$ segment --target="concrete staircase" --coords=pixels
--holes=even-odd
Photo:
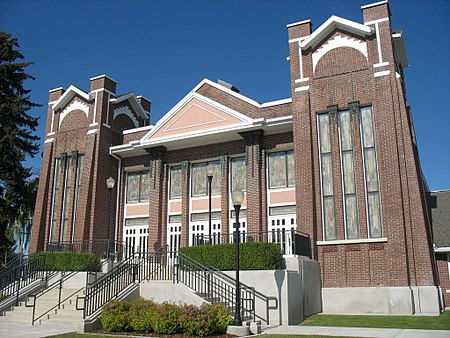
[[[36,299],[35,318],[40,318],[35,321],[34,325],[44,325],[61,326],[68,329],[78,330],[83,318],[83,312],[80,310],[76,310],[76,296],[84,294],[84,289],[77,292],[77,289],[62,288],[61,291],[61,300],[69,298],[63,302],[58,309],[59,289],[53,289],[44,294],[40,297]],[[4,322],[11,322],[22,323],[31,325],[32,323],[33,308],[25,306],[25,302],[22,302],[17,306],[12,307],[10,311],[2,312],[0,318],[0,325]],[[30,299],[28,304],[32,304],[32,299]]]

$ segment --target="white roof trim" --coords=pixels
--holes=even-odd
[[[113,79],[107,75],[105,74],[104,74],[90,78],[90,81],[96,80],[102,78],[107,78],[112,81],[116,83],[117,85],[117,81]]]
[[[361,9],[364,9],[376,6],[387,3],[389,2],[386,0],[378,2],[365,5],[361,6]]]
[[[64,92],[64,93],[54,104],[52,108],[53,110],[54,111],[58,109],[63,108],[75,95],[79,95],[81,97],[86,101],[90,101],[90,97],[89,94],[72,85]]]
[[[288,28],[299,25],[311,22],[311,20],[309,19],[304,20],[302,21],[289,24],[286,25],[287,29]]]
[[[285,98],[287,99],[282,99],[268,102],[264,103],[263,103],[259,106],[262,108],[274,106],[283,104],[290,103],[292,102],[292,98]]]
[[[123,133],[123,135],[130,134],[138,132],[148,130],[150,130],[155,127],[152,125],[150,125],[148,126],[141,127],[130,129],[125,130],[121,133]]]
[[[138,114],[140,117],[144,119],[148,117],[148,112],[145,111],[134,93],[129,93],[127,94],[126,94],[116,98],[112,98],[110,101],[111,103],[115,103],[116,105],[121,102],[128,100],[131,104],[133,108]]]
[[[441,253],[450,252],[450,247],[435,247],[434,250],[434,252]]]
[[[306,39],[300,44],[300,48],[304,50],[315,46],[323,40],[330,32],[336,28],[339,28],[362,37],[368,36],[374,33],[373,29],[367,26],[333,15],[326,21]]]

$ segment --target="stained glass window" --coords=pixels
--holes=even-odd
[[[295,186],[295,170],[294,155],[293,151],[288,151],[286,152],[282,152],[270,153],[268,157],[269,167],[269,188],[279,188],[290,187]]]
[[[182,197],[182,170],[181,166],[177,166],[175,167],[171,167],[170,170],[170,199],[178,199]]]
[[[322,194],[323,218],[324,240],[336,240],[335,207],[333,184],[332,158],[331,153],[330,122],[330,118],[329,114],[319,114],[318,117],[320,151],[321,172]]]
[[[127,203],[145,202],[149,200],[149,187],[150,189],[149,172],[147,171],[142,171],[144,172],[128,173],[127,178]]]
[[[231,160],[231,191],[235,191],[235,190],[239,189],[243,191],[246,191],[246,170],[245,159],[243,158],[234,158],[232,159]]]
[[[213,162],[208,162],[193,164],[192,167],[192,196],[206,196],[208,193],[208,181],[207,177],[208,171],[211,171],[213,177],[212,179],[211,190],[212,194],[220,194],[221,189],[220,188],[221,181],[220,166],[220,161],[215,161]]]
[[[375,144],[375,139],[373,117],[372,107],[366,107],[361,109],[361,125],[364,161],[365,180],[366,190],[367,209],[369,228],[369,234],[370,238],[379,238],[383,236],[383,231],[381,217],[381,210],[379,188],[378,173]]]
[[[359,230],[357,206],[355,181],[354,164],[353,142],[351,114],[349,110],[339,112],[339,130],[341,154],[343,185],[345,222],[346,228],[346,239],[355,239],[359,238]]]

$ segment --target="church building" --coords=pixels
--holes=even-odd
[[[158,121],[150,123],[151,102],[143,96],[117,93],[115,80],[106,75],[91,78],[89,91],[72,86],[50,90],[42,165],[32,234],[31,251],[46,251],[51,245],[102,240],[126,244],[128,252],[153,251],[165,246],[172,250],[185,246],[231,242],[236,217],[230,193],[240,188],[244,193],[240,216],[240,228],[244,241],[266,241],[279,243],[285,255],[305,257],[320,262],[323,312],[334,313],[437,314],[444,305],[439,281],[426,196],[427,188],[420,166],[410,110],[406,100],[404,74],[408,61],[401,31],[392,30],[388,1],[362,6],[362,24],[333,15],[313,31],[310,19],[287,25],[290,71],[291,97],[269,102],[259,103],[241,93],[230,83],[205,79],[197,84]]]

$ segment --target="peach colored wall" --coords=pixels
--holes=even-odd
[[[289,190],[285,191],[275,191],[269,192],[269,198],[270,204],[292,203],[295,203],[295,190]]]
[[[209,201],[207,197],[205,198],[192,200],[192,205],[191,210],[193,211],[204,210],[208,210],[209,208]],[[220,197],[212,197],[212,209],[221,209],[221,201]]]
[[[182,203],[181,201],[177,202],[169,202],[169,213],[181,213]]]
[[[138,205],[130,205],[126,206],[126,216],[127,216],[148,215],[149,211],[149,205],[147,204],[142,204]]]
[[[240,120],[230,115],[195,98],[193,98],[163,125],[161,127],[150,139],[170,136],[202,130],[226,126],[241,122]]]

